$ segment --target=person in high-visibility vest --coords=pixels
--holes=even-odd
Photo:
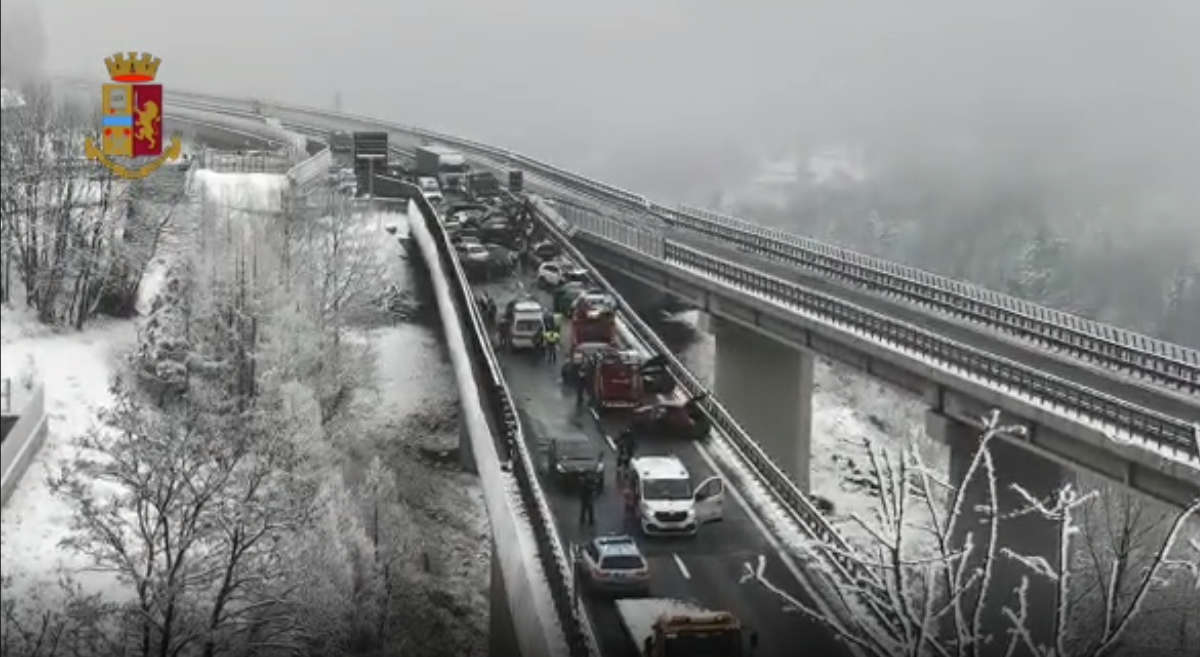
[[[544,331],[544,343],[546,351],[547,362],[552,363],[557,363],[558,347],[560,336],[559,332],[552,327]]]

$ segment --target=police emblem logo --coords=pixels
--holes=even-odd
[[[128,57],[123,53],[117,53],[104,60],[113,84],[104,84],[102,88],[102,111],[100,149],[90,137],[85,142],[85,152],[89,159],[95,159],[118,175],[127,178],[144,178],[166,161],[178,159],[181,149],[179,138],[174,136],[164,150],[163,117],[163,89],[161,84],[139,84],[155,80],[161,60],[148,53],[129,52]],[[123,165],[112,158],[155,158],[138,167]]]

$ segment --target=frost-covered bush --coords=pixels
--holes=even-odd
[[[191,312],[192,269],[188,260],[181,260],[172,264],[167,271],[163,286],[153,300],[151,312],[138,331],[138,346],[134,355],[135,369],[143,383],[153,390],[180,392],[187,388],[188,370],[188,359],[192,348],[189,339],[189,324]]]

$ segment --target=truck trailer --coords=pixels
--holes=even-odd
[[[415,151],[416,176],[435,176],[441,184],[443,191],[463,191],[468,167],[465,157],[457,151],[441,146],[431,145],[417,147]]]
[[[615,604],[625,632],[642,657],[751,657],[756,646],[756,637],[752,631],[749,638],[745,637],[741,623],[733,614],[723,611],[713,611],[685,601],[666,598],[628,598],[616,600]]]

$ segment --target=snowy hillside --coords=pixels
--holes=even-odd
[[[798,154],[777,158],[764,159],[745,183],[722,191],[720,195],[721,209],[728,211],[738,206],[764,206],[780,210],[787,208],[795,196],[807,189],[827,187],[836,188],[862,183],[868,177],[864,149],[850,146],[831,146],[812,151],[806,154]]]
[[[23,106],[25,102],[19,92],[2,87],[0,87],[0,110]]]

